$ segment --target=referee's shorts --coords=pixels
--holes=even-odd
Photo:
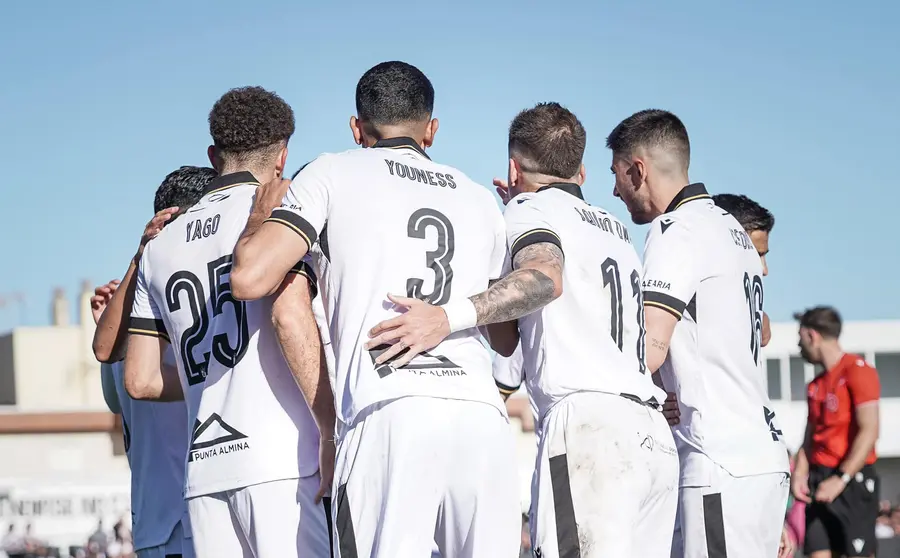
[[[814,502],[806,506],[806,532],[803,551],[807,554],[819,551],[830,551],[848,557],[865,557],[872,556],[876,549],[875,527],[879,509],[880,482],[872,465],[866,465],[848,484],[842,493],[831,503]],[[809,479],[810,494],[814,494],[818,485],[835,473],[836,469],[811,465]]]

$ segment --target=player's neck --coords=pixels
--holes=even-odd
[[[839,344],[835,343],[826,345],[821,348],[822,356],[822,364],[826,370],[831,370],[838,364],[845,354]]]
[[[519,192],[526,193],[533,193],[551,184],[567,183],[580,185],[577,177],[574,177],[566,179],[543,174],[531,173],[523,173],[519,174],[519,179],[516,188]]]
[[[420,132],[415,131],[403,126],[383,126],[378,129],[377,134],[367,135],[364,139],[364,143],[365,147],[372,147],[379,141],[384,141],[402,138],[409,138],[418,144],[423,150],[425,149],[424,138],[424,134]]]
[[[219,172],[220,175],[226,175],[241,172],[250,172],[256,179],[262,183],[265,183],[275,176],[275,170],[269,166],[263,165],[245,165],[234,163],[229,164],[225,163],[222,167]]]
[[[650,202],[655,216],[661,215],[665,213],[676,196],[690,183],[687,175],[673,177],[663,177],[658,180],[656,185],[651,190],[651,197]]]

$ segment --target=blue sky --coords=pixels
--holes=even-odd
[[[52,288],[64,287],[73,300],[83,279],[100,283],[122,275],[152,210],[153,192],[166,173],[183,164],[206,165],[207,113],[217,98],[230,87],[259,84],[282,95],[295,109],[298,129],[290,144],[289,169],[297,168],[319,153],[353,147],[347,122],[354,109],[354,84],[366,69],[383,60],[401,59],[419,66],[434,81],[440,130],[431,157],[456,166],[485,185],[506,170],[505,140],[508,123],[517,111],[539,101],[557,100],[576,112],[588,130],[586,198],[628,219],[623,205],[610,194],[613,184],[604,137],[617,122],[640,108],[671,109],[685,121],[693,141],[692,180],[705,182],[712,192],[746,193],[776,213],[765,307],[775,320],[787,320],[793,310],[820,303],[834,304],[850,319],[900,318],[900,299],[891,294],[900,269],[895,229],[887,213],[900,204],[895,168],[900,144],[898,3],[886,0],[758,2],[711,0],[524,3],[504,0],[406,3],[227,1],[113,3],[44,2],[5,3],[0,23],[0,156],[6,175],[0,198],[5,217],[0,222],[0,294],[25,293],[24,323],[47,324]],[[23,322],[16,308],[0,308],[0,331]],[[632,225],[631,232],[641,246],[645,228]]]

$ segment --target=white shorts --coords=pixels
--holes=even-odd
[[[167,542],[163,545],[148,548],[140,549],[136,551],[137,558],[194,558],[195,555],[191,538],[185,536],[185,532],[181,521],[175,527]]]
[[[407,397],[377,405],[366,410],[346,432],[338,446],[332,505],[335,529],[335,558],[385,558],[428,557],[436,542],[444,558],[517,558],[519,551],[521,527],[514,440],[509,422],[496,408],[484,403],[425,397]]]
[[[688,481],[681,487],[679,497],[679,527],[676,531],[671,554],[672,558],[772,558],[777,556],[785,518],[790,479],[788,473],[772,473],[741,477],[735,477],[709,460],[709,482]]]
[[[661,412],[646,405],[618,395],[585,392],[570,395],[555,405],[544,419],[537,460],[537,473],[532,482],[531,537],[535,554],[545,558],[582,557],[622,557],[665,558],[669,556],[677,506],[679,463],[671,431]]]
[[[196,558],[331,558],[330,545],[330,524],[326,500],[315,505],[314,500],[320,484],[319,474],[308,477],[275,481],[219,493],[195,497],[188,500]]]

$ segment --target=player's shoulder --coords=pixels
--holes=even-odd
[[[651,238],[670,238],[678,236],[689,236],[697,233],[700,229],[697,222],[691,215],[686,212],[668,212],[657,217],[651,221],[648,233],[648,240]]]

